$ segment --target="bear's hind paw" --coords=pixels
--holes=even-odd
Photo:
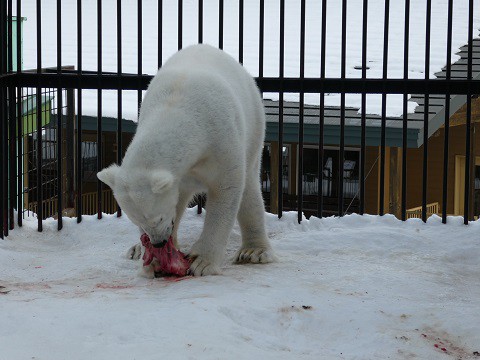
[[[249,247],[245,248],[241,248],[235,255],[234,260],[235,263],[243,264],[244,263],[268,263],[276,261],[276,258],[271,248],[256,248]]]

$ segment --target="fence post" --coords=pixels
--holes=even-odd
[[[7,201],[8,197],[6,189],[6,186],[8,182],[8,173],[6,157],[7,151],[7,123],[6,92],[2,77],[6,72],[7,47],[6,34],[6,1],[2,1],[0,4],[0,41],[2,45],[0,49],[0,165],[1,169],[0,184],[0,238],[4,239],[4,235],[8,235],[8,231],[7,218],[8,214],[7,207]]]
[[[278,215],[279,204],[278,193],[279,181],[278,176],[278,172],[274,169],[278,169],[279,163],[279,158],[278,151],[279,143],[275,141],[270,143],[270,170],[271,168],[270,175],[270,213]]]
[[[67,102],[66,125],[65,127],[66,131],[66,137],[65,135],[66,143],[66,186],[65,188],[66,192],[66,201],[65,208],[74,208],[75,206],[74,172],[74,131],[75,133],[74,124],[75,120],[74,97],[74,90],[71,88],[66,90],[66,104]]]

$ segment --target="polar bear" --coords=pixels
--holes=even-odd
[[[234,259],[237,263],[268,263],[275,259],[265,228],[265,214],[259,179],[261,155],[265,130],[265,117],[262,99],[254,80],[240,64],[224,52],[208,45],[193,45],[182,50],[171,57],[158,72],[149,85],[141,106],[137,131],[127,150],[121,166],[112,165],[97,174],[98,178],[112,188],[115,198],[130,220],[149,236],[153,245],[160,248],[172,234],[176,247],[178,226],[185,209],[195,194],[207,192],[205,224],[199,239],[192,247],[188,254],[191,260],[190,273],[196,276],[218,274],[226,249],[227,240],[237,217],[241,229],[242,244]],[[140,244],[130,250],[131,257],[139,257]],[[153,276],[153,270],[145,269],[146,276]]]

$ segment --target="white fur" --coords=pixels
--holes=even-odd
[[[193,261],[190,270],[193,275],[217,274],[225,252],[227,240],[237,216],[242,232],[242,246],[234,259],[238,262],[264,263],[272,261],[274,257],[266,234],[264,220],[264,209],[259,180],[260,162],[265,130],[265,116],[261,97],[253,79],[236,61],[225,53],[208,45],[196,45],[181,50],[167,61],[150,83],[142,104],[137,132],[125,155],[122,165],[109,167],[98,173],[98,178],[112,188],[119,204],[132,221],[150,236],[152,243],[159,243],[173,233],[175,241],[180,219],[184,210],[195,193],[207,192],[207,199],[205,224],[200,238],[193,246],[189,254]],[[131,258],[138,257],[134,248],[128,253]],[[149,277],[152,273],[151,269],[145,269]]]

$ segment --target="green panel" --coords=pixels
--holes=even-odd
[[[23,35],[22,37],[23,31],[23,22],[27,20],[26,19],[25,17],[20,18],[16,17],[12,17],[12,44],[13,68],[12,66],[13,71],[17,71],[19,66],[21,70],[22,68],[23,70]],[[19,64],[17,64],[17,41],[20,41],[22,51],[20,61],[22,62]],[[21,33],[20,35],[20,39],[18,39],[17,28],[17,21],[20,20],[21,27],[20,29]],[[9,27],[7,22],[7,35],[8,33],[8,27]],[[7,36],[7,41],[9,40],[9,36]],[[7,55],[7,62],[9,58]],[[8,63],[8,67],[9,69],[9,65]]]
[[[37,130],[37,116],[36,112],[30,112],[22,117],[23,121],[23,134],[24,136]],[[50,123],[51,117],[51,102],[48,102],[42,105],[41,115],[42,117],[41,123],[43,127]]]
[[[36,112],[32,112],[29,113],[22,116],[23,128],[22,135],[25,136],[34,132],[37,130],[37,117]],[[41,112],[42,116],[42,120],[41,124],[42,128],[49,124],[51,120],[51,103],[49,102],[42,105],[42,110]],[[17,127],[15,134],[17,134]]]

